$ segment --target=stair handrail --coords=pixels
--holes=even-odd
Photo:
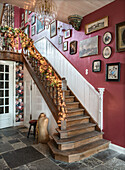
[[[22,48],[22,55],[26,57],[30,61],[31,65],[32,66],[33,66],[38,75],[43,80],[45,80],[45,87],[50,86],[48,87],[56,88],[56,104],[59,109],[58,117],[59,115],[59,117],[57,122],[59,127],[61,127],[61,129],[64,123],[65,125],[66,121],[66,105],[65,101],[63,97],[65,92],[64,91],[63,92],[61,87],[62,81],[60,77],[54,69],[48,62],[39,52],[35,47],[33,43],[33,40],[30,38],[28,36],[24,31],[19,28],[19,29],[6,26],[5,27],[1,26],[0,29],[0,34],[3,39],[2,48],[1,46],[2,50],[16,51],[17,53],[19,48],[19,43],[21,44]],[[54,101],[54,96],[52,96],[52,97]],[[64,129],[64,127],[62,128]]]

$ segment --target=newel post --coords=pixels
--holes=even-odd
[[[102,132],[103,128],[103,97],[105,89],[106,88],[98,88],[99,92],[99,98],[100,96],[99,105],[99,126]]]
[[[63,102],[65,102],[65,92],[67,89],[67,80],[64,78],[62,78],[62,86],[63,98]],[[61,130],[65,130],[66,128],[66,120],[64,119],[65,120],[61,120]],[[65,109],[64,108],[64,110],[65,110]]]

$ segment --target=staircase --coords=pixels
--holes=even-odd
[[[108,148],[110,142],[106,140],[103,139],[103,134],[99,129],[92,119],[81,105],[80,103],[69,89],[66,92],[66,100],[67,113],[66,120],[67,118],[66,125],[66,130],[62,130],[59,128],[56,129],[57,133],[54,134],[52,139],[48,144],[50,148],[55,159],[58,160],[67,162],[71,162],[78,161],[96,153],[100,151],[104,150]]]
[[[59,123],[59,125],[57,129],[56,128],[57,133],[53,134],[52,138],[49,142],[48,144],[50,148],[55,159],[58,160],[68,162],[73,162],[78,161],[96,153],[100,151],[104,150],[108,148],[110,142],[106,140],[103,139],[103,134],[100,130],[97,124],[92,118],[87,111],[69,88],[65,91],[65,109],[67,110],[66,114],[66,118],[62,120],[65,122],[66,126],[67,127],[63,128],[61,123],[61,128]],[[62,104],[63,103],[61,96],[59,100],[59,94],[62,94],[61,86],[56,84],[55,86],[50,85],[51,79],[48,79],[47,75],[48,76],[51,72],[51,74],[50,78],[57,80],[61,80],[60,76],[58,74],[50,65],[46,59],[40,55],[36,48],[35,48],[32,43],[32,48],[29,47],[29,55],[28,53],[25,55],[22,50],[23,61],[39,90],[45,100],[55,119],[57,123],[58,121],[58,114],[59,112],[63,113]],[[52,72],[48,69],[46,74],[42,74],[39,69],[41,65],[47,66],[48,64],[48,68],[52,68]],[[21,34],[23,38],[23,36],[25,35]],[[32,42],[29,39],[30,43]],[[54,82],[56,81],[51,81]],[[61,101],[61,106],[60,104]]]

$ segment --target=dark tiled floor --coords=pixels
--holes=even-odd
[[[107,150],[94,155],[86,159],[73,163],[67,163],[54,160],[51,155],[48,146],[45,144],[36,144],[32,135],[28,138],[27,139],[27,135],[28,129],[22,126],[23,127],[13,127],[0,130],[0,170],[125,170],[125,156],[124,154],[120,154],[110,149]]]

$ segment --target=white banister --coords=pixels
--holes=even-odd
[[[102,122],[100,123],[100,111],[101,109],[102,111],[104,110],[99,108],[104,105],[101,104],[101,98],[99,92],[82,76],[68,60],[60,53],[50,41],[46,38],[43,38],[34,43],[36,44],[35,45],[38,50],[43,56],[47,58],[47,59],[58,73],[60,76],[61,77],[65,77],[67,81],[67,84],[74,94],[92,117],[100,126],[101,128],[102,126]],[[102,118],[101,120],[102,121]]]
[[[106,88],[98,88],[100,96],[99,94],[100,101],[99,99],[99,126],[102,132],[103,128],[103,97],[105,89]]]

